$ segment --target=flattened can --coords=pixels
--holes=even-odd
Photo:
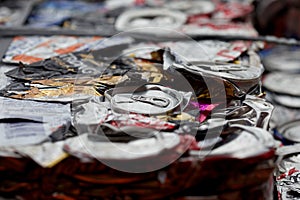
[[[277,128],[277,132],[282,135],[283,138],[283,142],[290,144],[293,143],[300,143],[300,120],[296,120],[284,124]]]
[[[263,83],[264,87],[270,91],[273,92],[280,94],[287,95],[295,96],[300,97],[300,88],[298,87],[300,83],[300,75],[296,74],[291,74],[280,72],[273,72],[275,73],[271,73],[265,76]]]
[[[275,48],[272,52],[263,59],[263,63],[265,67],[268,71],[276,71],[291,72],[295,72],[299,73],[300,71],[300,50],[276,49]]]

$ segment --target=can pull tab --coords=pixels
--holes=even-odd
[[[137,101],[145,103],[150,103],[148,104],[154,105],[160,107],[167,107],[170,103],[169,99],[161,97],[146,96],[140,95],[135,95],[131,97],[131,99]]]

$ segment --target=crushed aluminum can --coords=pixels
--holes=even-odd
[[[265,77],[263,81],[263,85],[267,90],[283,95],[289,95],[295,97],[299,97],[300,95],[300,90],[298,86],[300,83],[300,75],[296,74],[290,74],[279,72],[275,72],[267,75]]]
[[[274,111],[273,111],[270,123],[270,127],[274,129],[275,128],[291,121],[292,121],[300,119],[300,114],[299,109],[295,108],[289,108],[285,106],[274,103],[272,103],[274,106]]]
[[[116,29],[120,31],[124,31],[145,32],[149,33],[150,32],[154,34],[169,34],[169,32],[164,31],[166,28],[171,29],[176,29],[180,27],[185,23],[186,19],[186,15],[182,12],[159,8],[160,9],[142,9],[130,10],[126,11],[119,16],[115,24]],[[152,31],[149,29],[144,30],[145,27],[151,27]],[[140,29],[141,26],[144,29]],[[164,30],[160,31],[160,28]],[[155,27],[155,29],[152,28]]]
[[[184,70],[192,74],[209,77],[213,78],[214,77],[224,81],[229,81],[225,83],[235,91],[236,96],[239,96],[252,93],[254,91],[255,93],[256,88],[259,87],[260,81],[261,76],[263,72],[263,67],[252,66],[240,65],[228,63],[220,63],[198,62],[192,62],[192,64],[173,64],[172,68]]]
[[[300,189],[299,191],[300,185],[299,177],[300,175],[300,160],[299,153],[300,148],[299,144],[295,144],[297,145],[284,146],[277,149],[276,153],[278,156],[278,161],[279,163],[277,168],[275,171],[274,175],[276,179],[276,186],[278,194],[278,199],[283,200],[288,200],[299,199],[300,195]]]
[[[232,124],[228,127],[231,128],[231,134],[226,135],[221,135],[222,139],[216,136],[215,140],[211,141],[214,147],[213,149],[209,148],[209,152],[206,152],[203,144],[199,143],[199,147],[204,148],[204,152],[198,151],[190,151],[190,155],[200,155],[209,153],[208,156],[220,156],[220,155],[238,158],[241,159],[249,157],[254,156],[260,155],[275,149],[276,144],[271,134],[267,131],[260,128],[242,125],[240,124]]]
[[[276,104],[285,106],[285,107],[297,109],[300,108],[300,98],[296,96],[284,95],[267,91],[267,95],[271,102],[276,103]]]
[[[189,41],[170,42],[154,43],[140,43],[136,45],[132,45],[129,49],[126,49],[124,53],[129,52],[127,53],[133,52],[134,56],[138,58],[142,58],[149,59],[150,54],[152,51],[156,51],[162,48],[168,47],[173,52],[183,57],[187,62],[203,61],[212,62],[216,61],[225,62],[229,62],[239,58],[243,52],[247,51],[249,47],[248,43],[241,41],[228,42],[213,40],[204,40],[202,41],[193,42]],[[132,52],[136,49],[142,49],[142,51]]]
[[[300,71],[300,51],[298,50],[278,49],[274,49],[274,50],[264,57],[262,61],[267,71],[278,71],[294,73],[299,73]]]
[[[208,131],[208,129],[214,127],[218,127],[229,126],[233,124],[238,124],[256,127],[259,127],[265,130],[268,130],[269,123],[271,119],[271,115],[274,108],[271,103],[267,102],[263,99],[255,97],[247,94],[246,99],[236,105],[229,105],[224,109],[220,109],[216,110],[214,114],[214,118],[205,121],[200,124],[198,131]]]
[[[209,118],[201,123],[198,128],[199,133],[205,133],[210,130],[210,131],[214,130],[223,129],[221,134],[226,134],[231,133],[232,129],[229,128],[233,125],[243,125],[251,127],[258,127],[264,130],[269,130],[269,124],[273,108],[272,104],[268,103],[264,99],[258,98],[254,96],[247,95],[245,100],[235,105],[228,106],[224,109],[218,109],[214,114],[214,118]]]
[[[185,76],[187,80],[189,80],[197,93],[198,89],[195,82],[201,82],[200,76],[203,80],[204,77],[207,82],[211,79],[215,82],[219,81],[223,83],[228,90],[232,91],[233,95],[239,98],[248,94],[253,94],[259,92],[260,84],[261,80],[261,76],[264,70],[263,65],[257,66],[251,66],[239,64],[226,63],[218,62],[193,62],[189,63],[185,61],[184,57],[173,52],[166,48],[163,53],[164,63],[164,69],[174,69],[178,71]]]
[[[38,36],[28,36],[26,37],[15,37],[9,47],[2,59],[3,62],[8,63],[17,63],[21,62],[25,64],[29,64],[44,60],[45,59],[63,54],[75,52],[97,50],[117,45],[133,43],[133,39],[128,37],[115,37],[112,39],[108,39],[96,36],[94,37],[83,37],[61,36],[52,36],[48,37]]]
[[[112,110],[119,112],[144,114],[153,115],[163,114],[168,113],[183,106],[184,98],[183,94],[173,89],[168,88],[160,85],[152,84],[148,84],[143,86],[137,87],[121,87],[112,89],[105,92],[105,97],[111,102]]]
[[[102,102],[98,99],[93,98],[86,103],[80,103],[77,105],[73,105],[72,116],[72,123],[75,128],[79,134],[87,133],[98,134],[99,131],[109,128],[111,131],[107,132],[120,132],[120,134],[114,134],[119,137],[112,138],[115,139],[125,140],[126,138],[124,134],[121,134],[122,131],[129,131],[129,128],[134,130],[138,129],[142,131],[145,129],[150,130],[168,131],[173,130],[177,128],[177,124],[166,121],[159,118],[149,117],[143,115],[137,114],[131,114],[127,115],[117,114],[111,112],[111,107],[109,102]],[[107,135],[106,133],[103,134]]]
[[[240,104],[231,106],[227,106],[225,112],[221,111],[219,115],[226,118],[227,119],[229,124],[239,124],[257,127],[259,127],[265,130],[268,130],[273,110],[274,110],[274,106],[270,103],[268,102],[264,99],[256,97],[251,95],[247,95],[245,99]],[[216,114],[218,115],[218,111]]]
[[[282,125],[277,127],[276,130],[277,133],[281,135],[284,143],[288,143],[291,144],[296,143],[300,143],[300,131],[299,133],[300,129],[300,120],[295,120],[290,122],[282,124]]]
[[[232,81],[238,80],[243,81],[249,80],[249,81],[253,80],[255,81],[259,80],[263,72],[263,67],[249,66],[235,64],[227,63],[223,63],[217,62],[213,63],[205,62],[191,62],[192,65],[187,65],[185,69],[190,70],[197,72],[207,74],[218,76]]]

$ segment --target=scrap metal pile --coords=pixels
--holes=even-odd
[[[189,36],[249,36],[254,37],[258,35],[249,21],[249,15],[253,8],[249,2],[197,1],[119,1],[111,0],[106,2],[88,1],[39,1],[33,3],[30,11],[17,0],[14,7],[6,1],[0,1],[0,21],[3,27],[14,27],[22,24],[22,30],[52,30],[58,31],[73,30],[80,35],[84,29],[103,32],[101,36],[69,36],[65,35],[39,36],[15,36],[3,55],[0,70],[0,105],[1,109],[0,156],[0,196],[7,198],[34,199],[187,199],[191,198],[212,199],[273,199],[273,174],[276,158],[275,152],[278,145],[269,129],[278,125],[271,116],[274,106],[265,99],[261,81],[264,68],[257,53],[264,48],[264,43],[237,40],[225,41],[210,39],[195,41]],[[285,94],[299,96],[293,87],[276,88],[278,83],[287,84],[288,79],[273,73],[264,79],[265,87],[276,102],[287,102]],[[291,175],[291,171],[284,171],[288,176],[276,176],[277,189],[295,187],[283,180]],[[297,163],[297,155],[283,160],[280,166]],[[20,23],[15,21],[22,12],[27,9],[27,18]],[[285,155],[290,150],[280,151],[277,155]],[[276,68],[281,66],[265,63],[269,67]],[[297,142],[286,136],[284,141]],[[285,131],[294,125],[281,127]],[[293,97],[296,103],[299,97]],[[300,172],[295,168],[295,175]]]
[[[290,48],[279,46],[269,49],[261,54],[265,57],[263,59],[267,72],[264,78],[263,84],[267,93],[267,97],[271,101],[275,108],[271,120],[270,125],[273,131],[274,137],[278,140],[282,142],[283,146],[277,149],[277,153],[279,157],[278,167],[275,172],[276,183],[279,199],[296,199],[300,197],[298,175],[300,170],[298,156],[299,158],[299,121],[300,117],[299,104],[299,89],[298,85],[299,81],[299,57],[300,53],[298,48]]]

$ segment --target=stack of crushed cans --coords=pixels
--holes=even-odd
[[[299,58],[300,52],[298,47],[291,47],[275,46],[262,52],[264,64],[266,68],[266,73],[264,76],[263,84],[267,93],[267,98],[275,106],[270,124],[275,138],[282,143],[282,147],[278,148],[277,152],[278,158],[278,166],[274,174],[276,182],[276,186],[279,199],[296,199],[300,197],[298,176],[300,168],[299,167],[299,162],[296,157],[299,157],[299,132],[298,134],[300,118],[300,96],[298,84],[300,79],[299,69]]]
[[[237,40],[225,41],[210,39],[195,41],[190,36],[224,35],[241,36],[258,36],[248,19],[253,7],[248,1],[195,1],[143,0],[122,1],[111,0],[103,2],[93,1],[48,1],[33,2],[22,25],[13,26],[11,30],[40,31],[38,35],[25,36],[21,34],[13,38],[3,55],[0,70],[0,105],[1,109],[0,156],[0,196],[9,199],[188,199],[273,199],[274,183],[282,194],[288,195],[296,180],[289,175],[298,173],[297,168],[291,169],[286,167],[297,163],[297,155],[289,149],[275,151],[278,146],[270,130],[273,107],[266,99],[262,87],[262,77],[264,70],[258,52],[264,48],[264,43]],[[272,78],[265,77],[264,87],[274,93],[274,97],[295,92],[294,88],[287,88],[278,92]],[[2,5],[10,11],[8,20],[14,21],[14,13],[20,14],[23,7],[9,7],[5,0]],[[273,173],[276,166],[276,157],[291,156],[281,161],[281,170],[274,181]],[[41,34],[42,29],[62,34],[66,30],[73,30],[78,36],[61,34],[46,36]],[[81,36],[83,29],[100,30],[107,35]],[[281,128],[285,130],[298,127],[290,124]],[[1,28],[10,26],[8,21],[4,21]]]

